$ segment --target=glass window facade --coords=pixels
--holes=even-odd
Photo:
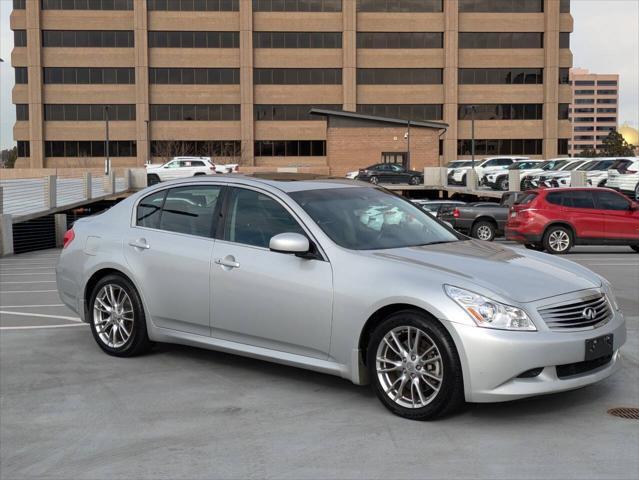
[[[558,119],[561,120],[568,120],[569,118],[569,113],[570,107],[568,103],[559,103],[558,106]]]
[[[239,11],[239,0],[147,0],[147,9],[153,11]]]
[[[240,78],[240,73],[238,68],[149,68],[149,84],[239,84]]]
[[[459,71],[459,84],[543,84],[543,69],[539,68],[461,68]]]
[[[326,84],[342,84],[342,70],[337,68],[256,68],[254,71],[254,83],[264,85],[277,85]]]
[[[397,118],[405,120],[425,121],[432,120],[441,120],[443,113],[443,106],[440,104],[357,104],[357,112],[368,115],[392,118]]]
[[[16,120],[19,121],[28,121],[29,119],[29,105],[27,104],[17,104],[15,105],[16,109]]]
[[[543,117],[543,104],[484,104],[468,105],[460,104],[458,108],[458,120],[471,120],[473,117],[472,107],[475,109],[474,116],[475,120],[541,120]]]
[[[148,46],[152,48],[239,48],[240,44],[239,36],[239,32],[227,31],[220,32],[210,31],[150,31],[148,34]]]
[[[443,73],[442,69],[432,68],[357,68],[357,83],[361,85],[373,85],[377,84],[392,85],[425,84],[442,84],[443,78]]]
[[[459,32],[459,48],[466,49],[502,49],[523,48],[528,49],[543,48],[543,33],[535,32]]]
[[[56,10],[60,9],[65,10],[133,10],[133,4],[134,0],[41,0],[41,6],[43,10],[51,9]]]
[[[316,121],[325,121],[325,118],[319,115],[313,115],[309,113],[311,108],[318,108],[330,110],[342,110],[342,104],[325,104],[321,105],[301,104],[256,104],[254,107],[254,117],[256,121],[305,121],[309,120]]]
[[[340,12],[342,9],[342,0],[253,0],[253,11],[258,12]]]
[[[459,12],[479,12],[502,13],[539,13],[544,11],[543,6],[543,0],[459,0]]]
[[[342,32],[275,32],[257,31],[253,33],[253,48],[342,48]]]
[[[263,157],[304,156],[326,156],[326,140],[260,140],[254,142],[254,155]]]
[[[136,119],[136,108],[135,104],[113,104],[109,105],[99,104],[44,104],[44,117],[46,121],[105,121],[107,116],[106,110],[108,107],[108,116],[110,121],[132,121]]]
[[[45,67],[43,78],[45,84],[135,84],[135,69],[123,67],[108,68],[90,67]]]
[[[357,0],[357,9],[361,12],[398,12],[402,13],[419,12],[443,12],[443,0]]]
[[[45,157],[106,157],[106,142],[102,140],[94,141],[44,141]],[[131,140],[111,140],[108,147],[110,157],[131,157],[136,156],[136,142]]]
[[[162,140],[151,141],[151,148],[152,156],[167,158],[178,156],[234,157],[240,155],[241,151],[241,144],[240,140],[188,140],[184,141]]]
[[[433,48],[438,49],[443,48],[443,32],[357,32],[357,48],[378,49],[428,49]]]
[[[134,47],[134,31],[122,30],[99,31],[93,30],[80,30],[76,31],[62,30],[42,30],[42,47],[63,47],[67,48],[82,47],[116,48],[114,47],[129,48]]]
[[[150,119],[154,121],[240,121],[240,105],[236,104],[150,104]]]
[[[15,83],[18,84],[27,84],[28,82],[28,71],[27,67],[15,67]]]
[[[30,142],[28,141],[17,141],[17,156],[20,157],[30,157]]]
[[[488,140],[480,139],[475,141],[475,155],[542,155],[543,145],[542,139],[490,139]],[[463,140],[458,140],[458,155],[471,155],[472,149],[472,139],[465,139]]]
[[[14,47],[26,47],[27,45],[27,34],[26,30],[14,30]]]

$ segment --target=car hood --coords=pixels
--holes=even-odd
[[[444,276],[444,282],[471,289],[476,285],[487,291],[494,292],[505,299],[510,299],[516,302],[525,303],[576,291],[601,287],[601,278],[591,271],[575,263],[542,253],[506,247],[496,243],[468,240],[450,243],[374,251],[368,253],[376,258],[396,263],[401,263],[426,270],[434,274],[424,276],[426,281],[438,274],[440,279]]]

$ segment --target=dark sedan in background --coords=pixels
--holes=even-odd
[[[373,184],[384,183],[407,183],[411,185],[417,185],[423,182],[423,173],[418,171],[409,170],[401,164],[393,163],[379,163],[360,170],[356,178],[358,180],[369,182]]]

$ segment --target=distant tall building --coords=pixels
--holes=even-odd
[[[241,157],[244,166],[326,165],[327,126],[322,118],[309,115],[310,108],[339,109],[373,115],[422,121],[441,120],[450,126],[441,138],[441,161],[471,156],[471,117],[475,119],[475,152],[478,157],[498,154],[549,157],[568,154],[571,127],[567,112],[571,97],[568,68],[572,67],[570,0],[14,0],[10,24],[15,36],[11,60],[17,78],[13,93],[17,117],[13,134],[18,146],[18,165],[36,167],[100,165],[105,155],[105,119],[110,118],[110,152],[115,166],[142,165],[148,158],[180,153]]]
[[[570,81],[572,89],[572,101],[570,111],[570,117],[572,124],[572,138],[569,151],[571,156],[577,156],[583,150],[592,149],[596,150],[600,149],[603,141],[610,132],[618,129],[618,98],[619,74],[600,74],[590,73],[587,69],[572,68],[570,72]]]

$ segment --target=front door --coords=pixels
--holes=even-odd
[[[206,336],[210,336],[210,292],[209,281],[214,240],[213,235],[220,194],[223,187],[214,185],[199,185],[165,189],[141,199],[136,210],[136,220],[124,242],[125,257],[136,279],[152,322],[155,326]]]
[[[604,190],[594,192],[594,195],[597,207],[604,217],[605,237],[610,240],[635,240],[639,243],[639,211],[631,209],[631,202],[621,195],[613,192]]]
[[[222,236],[215,244],[212,280],[211,333],[213,337],[255,346],[323,359],[328,355],[332,314],[332,272],[330,263],[323,260],[301,258],[293,255],[269,251],[270,238],[280,233],[290,232],[307,234],[286,207],[267,193],[247,188],[233,188],[228,199]]]

